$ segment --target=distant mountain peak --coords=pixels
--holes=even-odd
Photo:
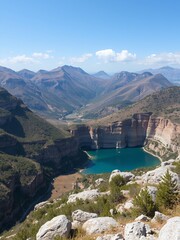
[[[95,77],[103,79],[108,79],[111,77],[104,71],[102,70],[92,75]]]
[[[165,70],[173,70],[175,68],[168,66],[163,66],[165,67],[161,67],[160,69]]]

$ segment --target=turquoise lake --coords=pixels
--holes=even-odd
[[[87,153],[91,156],[91,160],[86,169],[83,170],[83,173],[88,174],[93,174],[110,172],[113,170],[118,169],[121,171],[129,171],[137,168],[148,167],[156,166],[160,164],[160,160],[152,155],[147,153],[141,148],[125,148],[123,149],[103,149],[92,151],[87,151]]]

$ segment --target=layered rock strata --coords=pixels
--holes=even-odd
[[[163,156],[169,153],[169,157],[172,153],[177,153],[176,158],[180,152],[180,148],[178,145],[180,138],[180,125],[173,123],[169,120],[158,117],[156,118],[151,116],[151,113],[140,113],[138,114],[134,114],[132,118],[121,121],[117,121],[109,124],[105,126],[88,126],[82,125],[71,131],[72,135],[78,139],[79,145],[81,147],[93,149],[110,148],[115,148],[136,147],[140,146],[141,147],[147,145],[149,150],[160,156]]]

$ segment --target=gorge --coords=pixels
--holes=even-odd
[[[148,151],[159,156],[164,160],[177,158],[180,152],[179,144],[180,134],[180,126],[178,121],[179,107],[179,87],[174,87],[148,97],[133,105],[113,115],[100,119],[91,121],[85,124],[68,125],[67,131],[61,128],[56,128],[37,116],[26,107],[21,100],[19,100],[11,95],[5,89],[0,89],[0,149],[1,153],[0,160],[0,168],[1,172],[0,185],[1,194],[0,203],[0,215],[1,221],[0,227],[2,231],[6,225],[13,222],[18,218],[20,210],[41,191],[46,188],[47,178],[52,179],[55,174],[61,174],[65,171],[71,171],[78,166],[82,166],[87,162],[87,158],[81,149],[104,149],[134,147],[140,147],[144,146]],[[158,106],[158,111],[155,110]]]

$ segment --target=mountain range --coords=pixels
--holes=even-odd
[[[158,73],[162,74],[170,81],[178,85],[180,85],[180,69],[176,68],[174,68],[167,66],[162,67],[157,69],[148,69],[140,71],[140,73],[142,73],[146,71],[151,72],[153,74],[158,74]]]
[[[149,72],[137,73],[132,73],[124,71],[110,76],[102,71],[94,75],[89,74],[80,68],[64,65],[66,66],[59,67],[50,71],[40,70],[36,73],[26,69],[16,72],[10,69],[4,67],[0,67],[0,86],[6,89],[15,96],[23,100],[24,102],[29,108],[45,118],[54,118],[58,119],[75,112],[84,117],[89,118],[93,118],[105,116],[118,110],[121,108],[141,99],[147,95],[161,89],[174,85],[161,74],[153,74]]]

